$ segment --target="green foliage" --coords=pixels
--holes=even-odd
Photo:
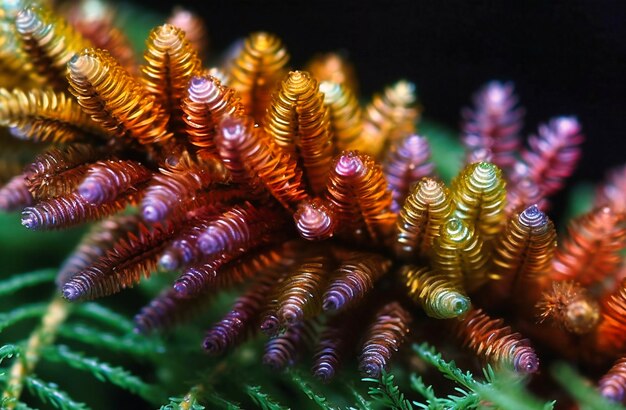
[[[59,389],[57,385],[53,383],[47,383],[35,377],[29,376],[25,378],[25,383],[28,389],[44,403],[49,403],[55,408],[63,410],[83,410],[90,409],[85,404],[74,401],[67,393]]]
[[[388,408],[400,410],[411,410],[412,408],[410,401],[405,398],[403,393],[401,393],[399,387],[395,385],[393,374],[383,371],[382,375],[380,380],[371,378],[364,378],[363,381],[366,382],[376,383],[376,386],[370,387],[368,392],[374,402]]]
[[[575,399],[581,410],[625,410],[626,408],[617,403],[611,402],[599,395],[597,391],[584,379],[578,374],[568,365],[564,363],[557,363],[551,367],[551,374],[556,381]]]

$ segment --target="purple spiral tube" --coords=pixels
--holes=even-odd
[[[375,378],[380,377],[382,370],[387,368],[389,362],[393,354],[399,349],[400,345],[404,342],[409,331],[409,325],[412,320],[410,313],[403,308],[398,302],[392,302],[385,305],[376,312],[372,322],[366,331],[364,336],[359,359],[359,369],[364,376]]]
[[[262,360],[264,364],[275,370],[280,370],[292,365],[297,361],[299,355],[312,341],[314,332],[313,323],[309,321],[299,323],[287,329],[284,333],[269,340],[265,347],[265,352]]]
[[[305,239],[310,240],[324,240],[332,237],[336,226],[336,219],[333,211],[329,203],[320,198],[316,198],[301,202],[293,216],[296,227],[301,236]]]
[[[100,204],[110,202],[126,191],[148,180],[152,174],[149,170],[140,164],[134,161],[124,160],[109,160],[107,161],[100,161],[94,164],[90,165],[85,178],[78,187],[78,191],[79,195],[89,202],[95,204]]]
[[[372,254],[360,252],[354,252],[351,256],[344,260],[339,268],[323,296],[323,309],[327,311],[339,310],[354,304],[357,301],[361,299],[374,287],[374,283],[383,275],[388,272],[392,261],[377,254]]]
[[[136,332],[146,334],[155,331],[161,331],[166,330],[182,322],[190,316],[198,309],[212,299],[206,297],[192,298],[180,298],[175,291],[171,289],[167,289],[151,301],[148,305],[143,307],[140,311],[134,318]]]
[[[0,190],[0,210],[9,212],[18,210],[33,204],[34,199],[27,186],[27,179],[28,173],[24,174],[21,174],[14,177],[5,185]]]

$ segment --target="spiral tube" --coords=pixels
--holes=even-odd
[[[317,81],[306,72],[292,71],[282,83],[274,95],[263,124],[267,134],[273,137],[277,145],[294,157],[301,159],[309,187],[314,194],[319,194],[324,188],[329,165],[333,154],[332,135],[330,129],[330,119],[328,109],[323,105],[324,95],[320,93]]]
[[[52,85],[57,91],[65,91],[67,87],[67,81],[65,77],[67,70],[67,64],[75,54],[80,52],[86,48],[93,46],[61,18],[55,15],[49,10],[35,6],[31,6],[20,11],[15,18],[15,26],[17,33],[21,38],[23,49],[30,59],[37,73],[47,79],[47,83]]]
[[[205,27],[205,23],[199,15],[179,6],[176,6],[168,18],[167,23],[173,26],[180,28],[185,34],[187,40],[198,56],[200,60],[203,60],[207,55],[209,44],[209,37]]]
[[[585,334],[594,330],[598,323],[600,318],[600,307],[594,298],[583,288],[579,284],[569,281],[553,282],[550,290],[544,292],[540,300],[536,305],[538,312],[538,316],[542,321],[548,318],[550,318],[571,333],[580,334]]]
[[[337,151],[348,150],[358,150],[363,151],[364,147],[358,145],[357,143],[362,131],[362,112],[361,107],[356,97],[345,84],[326,81],[321,81],[318,89],[324,94],[324,105],[328,107],[330,118],[330,129],[334,139],[334,144]],[[315,73],[311,74],[315,77]]]
[[[145,145],[165,142],[172,136],[166,128],[169,117],[164,110],[136,79],[131,77],[106,51],[89,49],[73,56],[68,63],[70,91],[77,99],[83,110],[94,121],[99,124],[111,134],[117,137],[129,137]]]
[[[415,84],[402,80],[384,89],[384,93],[373,96],[372,102],[365,109],[363,119],[363,130],[360,138],[355,144],[362,148],[364,152],[378,158],[386,147],[400,138],[415,133],[415,124],[419,116],[419,112],[416,106]]]
[[[105,257],[100,259],[94,264],[77,273],[63,285],[62,292],[64,298],[70,301],[85,300],[93,299],[116,293],[125,288],[130,287],[139,282],[142,276],[148,276],[157,268],[158,256],[175,231],[173,225],[169,224],[164,226],[154,225],[151,231],[142,226],[139,231],[139,235],[128,234],[128,238],[118,241],[113,248]]]
[[[431,249],[434,239],[440,235],[440,229],[444,222],[450,217],[452,210],[450,195],[448,189],[442,182],[429,178],[422,178],[417,184],[413,185],[401,209],[396,223],[394,247],[396,255],[406,260],[415,259],[418,255],[426,256]]]
[[[626,246],[626,221],[623,214],[616,213],[611,208],[605,207],[593,210],[571,221],[567,228],[568,235],[564,238],[554,254],[551,276],[557,280],[564,280],[568,279],[576,281],[585,286],[601,282],[613,275],[622,263],[622,252]]]
[[[385,258],[378,254],[359,252],[354,252],[342,260],[340,267],[335,272],[323,296],[323,309],[327,311],[335,311],[344,309],[354,305],[358,301],[362,299],[369,291],[373,289],[376,281],[381,277],[388,272],[391,266],[391,260]]]
[[[626,358],[622,357],[616,361],[609,371],[598,381],[598,390],[601,395],[611,401],[618,403],[623,403],[626,398]]]
[[[337,216],[339,226],[343,228],[344,233],[352,234],[357,230],[366,229],[371,239],[375,241],[380,241],[390,234],[392,227],[395,222],[395,214],[389,212],[392,200],[391,194],[387,189],[387,185],[381,168],[370,156],[353,151],[347,151],[333,160],[327,184],[327,199],[334,206]]]
[[[293,215],[294,222],[299,233],[304,239],[311,240],[324,240],[332,237],[336,228],[337,222],[333,209],[326,201],[320,198],[313,198],[315,199],[302,201],[298,206],[297,210]]]
[[[410,313],[403,308],[398,302],[392,302],[385,305],[376,312],[373,320],[366,331],[364,335],[359,357],[359,369],[364,376],[375,378],[380,377],[382,371],[387,369],[390,360],[392,356],[404,342],[409,332],[409,326],[412,321]]]
[[[152,172],[137,162],[126,160],[110,160],[106,161],[101,161],[89,166],[86,176],[78,187],[78,194],[89,203],[96,204],[101,204],[113,201],[120,195],[146,181],[152,176]]]
[[[306,69],[315,79],[321,83],[325,82],[337,84],[355,96],[358,90],[357,78],[354,67],[346,57],[340,53],[328,52],[330,53],[320,54],[307,63]]]
[[[522,374],[528,374],[535,373],[539,366],[539,360],[534,350],[527,339],[523,339],[519,333],[513,333],[509,326],[503,327],[503,319],[492,319],[479,309],[470,311],[458,324],[458,334],[465,346],[485,362],[490,364],[496,369],[510,369]]]
[[[221,85],[220,81],[210,76],[196,76],[191,79],[188,88],[188,96],[182,99],[183,119],[185,123],[185,131],[190,143],[197,147],[200,156],[205,157],[217,156],[217,152],[215,139],[218,125],[224,117],[240,117],[244,115],[244,109],[239,97],[232,88]]]
[[[483,162],[468,165],[455,179],[452,184],[451,194],[455,209],[454,216],[475,228],[483,241],[488,241],[497,235],[502,228],[505,215],[503,211],[506,203],[506,194],[505,183],[500,169],[493,164]]]
[[[447,319],[460,316],[467,312],[471,306],[470,300],[461,287],[445,275],[436,274],[426,267],[420,268],[416,266],[406,265],[401,272],[405,282],[410,297],[415,301],[420,304],[428,316],[439,319]]]
[[[264,364],[275,370],[281,370],[288,366],[292,366],[297,360],[300,353],[311,344],[314,337],[314,329],[311,321],[298,323],[287,329],[284,333],[269,340],[265,346],[265,352],[262,360]]]
[[[163,331],[169,329],[185,320],[211,300],[211,297],[186,298],[182,298],[172,289],[167,289],[150,301],[148,305],[141,308],[140,312],[134,317],[135,331],[144,334],[156,331]]]
[[[19,210],[34,203],[34,199],[27,185],[27,179],[28,173],[24,174],[21,174],[14,177],[6,184],[0,188],[0,210],[7,212],[10,212]]]
[[[231,65],[229,75],[231,79],[230,86],[239,92],[243,104],[246,109],[246,114],[251,115],[256,121],[260,121],[264,116],[271,103],[271,94],[279,82],[283,77],[285,68],[289,60],[289,56],[280,39],[272,34],[264,32],[256,32],[247,37],[241,49]]]
[[[431,176],[434,170],[434,165],[430,160],[430,147],[426,138],[415,134],[412,134],[392,144],[386,156],[383,167],[388,186],[392,193],[393,202],[391,208],[392,212],[398,212],[402,206],[409,192],[409,188],[412,183],[419,180],[424,177]]]
[[[273,196],[288,210],[293,212],[298,203],[308,198],[301,180],[302,172],[299,168],[295,159],[285,152],[260,128],[251,128],[252,122],[231,118],[228,123],[227,131],[221,133],[220,147],[228,147],[228,151],[220,149],[220,155],[225,159],[234,160],[233,164],[244,164],[251,179],[260,181]]]
[[[515,93],[513,84],[491,81],[484,86],[473,96],[474,107],[462,109],[463,125],[462,123],[463,135],[462,141],[470,155],[479,151],[487,149],[492,153],[490,161],[502,169],[509,169],[515,164],[517,152],[521,146],[521,140],[519,134],[523,125],[524,109],[518,107],[518,98]]]
[[[56,92],[48,88],[24,91],[19,89],[8,90],[0,87],[0,125],[15,128],[21,130],[20,139],[38,142],[56,142],[61,143],[85,139],[85,134],[90,134],[102,136],[104,132],[98,125],[91,121],[88,115],[82,112],[80,105],[73,99],[61,92]]]

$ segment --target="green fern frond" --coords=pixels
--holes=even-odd
[[[124,333],[132,333],[134,329],[134,323],[126,317],[106,307],[99,304],[90,302],[79,305],[74,312],[75,314],[86,318],[95,320],[101,323],[109,326]]]
[[[410,401],[406,399],[404,395],[394,381],[394,375],[383,370],[382,374],[380,379],[368,378],[361,379],[365,382],[375,383],[378,385],[369,388],[368,393],[372,398],[374,402],[395,410],[410,410],[413,408]]]
[[[246,386],[246,392],[248,395],[254,402],[257,405],[263,410],[286,410],[289,408],[283,406],[279,404],[266,393],[262,392],[261,387],[259,386]]]
[[[44,269],[41,270],[15,275],[0,282],[0,297],[10,295],[22,289],[44,283],[51,282],[55,279],[57,273],[57,269]]]
[[[13,356],[17,356],[21,354],[21,347],[12,344],[8,344],[1,347],[0,348],[0,363],[6,358],[12,358]]]
[[[84,343],[88,345],[104,348],[114,352],[125,353],[142,357],[149,357],[165,353],[166,349],[165,345],[159,339],[142,336],[132,334],[120,337],[93,327],[81,324],[65,324],[59,328],[59,334],[63,337]]]
[[[9,312],[3,313],[0,314],[0,332],[9,327],[21,321],[29,319],[38,318],[44,315],[47,309],[48,303],[34,303],[36,304],[24,305],[16,308]]]
[[[326,398],[315,393],[309,384],[303,380],[301,374],[296,371],[291,371],[287,374],[289,374],[291,379],[308,398],[318,405],[321,409],[326,410],[334,410],[335,408],[329,405]]]
[[[581,410],[625,410],[625,407],[617,403],[609,401],[603,397],[583,378],[571,367],[564,363],[558,363],[551,366],[550,373],[554,378],[578,403]]]
[[[48,383],[31,376],[27,376],[25,379],[25,384],[29,391],[40,399],[44,403],[49,403],[55,408],[62,410],[86,410],[90,408],[83,403],[74,401],[67,393],[59,389],[57,385],[53,383]]]
[[[148,402],[159,403],[163,401],[162,392],[155,386],[148,384],[121,367],[114,367],[109,364],[93,358],[85,357],[82,353],[72,352],[67,346],[61,345],[59,346],[50,346],[44,349],[42,353],[42,357],[47,360],[55,362],[64,363],[71,367],[90,372],[99,380],[111,383],[138,395]]]

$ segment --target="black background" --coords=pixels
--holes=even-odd
[[[299,68],[316,52],[346,50],[356,66],[363,96],[367,96],[399,78],[406,78],[417,83],[419,97],[425,109],[424,115],[458,128],[460,107],[470,103],[471,93],[490,79],[509,80],[515,83],[522,103],[527,111],[524,133],[532,133],[539,123],[557,115],[577,115],[587,136],[583,158],[574,178],[600,180],[609,167],[626,163],[626,91],[624,76],[626,72],[626,2],[522,1],[378,1],[372,2],[332,1],[212,1],[182,1],[178,3],[197,11],[208,23],[212,50],[223,50],[233,41],[255,30],[266,30],[276,33],[284,40],[292,57],[292,67]],[[171,4],[157,5],[160,12],[169,13]]]

